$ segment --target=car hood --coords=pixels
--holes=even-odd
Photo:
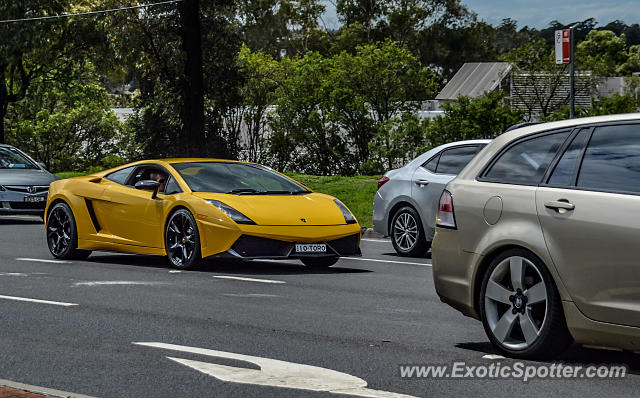
[[[0,185],[35,185],[48,186],[53,181],[58,180],[55,176],[45,170],[33,169],[0,169]]]
[[[258,225],[285,226],[307,226],[330,225],[342,225],[346,224],[344,217],[331,196],[318,193],[311,193],[303,195],[240,195],[197,192],[193,195],[206,199],[218,200],[232,207],[251,219]]]

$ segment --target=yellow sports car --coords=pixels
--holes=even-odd
[[[86,176],[51,182],[45,213],[48,248],[54,257],[64,259],[87,258],[93,249],[144,254],[167,255],[171,266],[181,269],[193,267],[203,258],[212,256],[245,259],[299,259],[307,266],[327,267],[336,263],[339,257],[360,255],[360,226],[348,208],[338,200],[328,195],[312,192],[301,184],[267,167],[251,163],[212,159],[166,159],[141,161]]]

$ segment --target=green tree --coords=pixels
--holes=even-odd
[[[477,98],[461,97],[454,101],[443,104],[444,116],[438,116],[431,121],[428,128],[427,145],[422,149],[426,150],[449,142],[485,138],[493,138],[504,132],[510,126],[522,122],[523,112],[518,110],[514,110],[509,107],[504,93],[500,91],[493,91]]]
[[[24,150],[40,161],[44,162],[48,169],[52,171],[85,170],[91,166],[99,165],[106,156],[120,155],[117,139],[121,125],[117,118],[109,108],[107,92],[98,84],[75,81],[69,84],[55,84],[43,78],[31,80],[30,89],[24,100],[11,105],[8,114],[8,142]]]
[[[576,62],[579,62],[583,69],[589,70],[593,71],[596,75],[604,77],[616,75],[621,65],[627,61],[628,57],[626,50],[626,40],[623,33],[619,38],[614,32],[606,30],[592,30],[588,34],[585,40],[576,45]]]

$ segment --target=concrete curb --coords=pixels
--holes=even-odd
[[[63,398],[96,398],[90,396],[58,390],[37,386],[25,384],[8,380],[0,379],[0,387],[7,387],[28,392],[33,393],[46,395]]]
[[[374,239],[388,239],[390,238],[386,237],[379,233],[374,231],[372,228],[366,228],[362,235],[363,238]]]

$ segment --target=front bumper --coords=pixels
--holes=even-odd
[[[6,215],[10,214],[17,215],[40,215],[44,214],[46,203],[47,191],[34,193],[21,192],[17,191],[8,190],[0,192],[0,215]],[[27,202],[24,198],[40,197],[45,198],[39,202]]]
[[[361,252],[359,246],[360,234],[356,234],[333,240],[313,242],[326,244],[327,251],[322,253],[295,253],[295,243],[279,240],[265,238],[248,235],[242,235],[233,245],[230,249],[215,256],[218,257],[249,259],[296,259],[310,257],[330,257],[361,256]]]
[[[239,258],[273,258],[278,259],[303,257],[295,252],[295,243],[305,244],[322,243],[327,244],[327,252],[315,255],[328,256],[347,256],[360,255],[359,247],[361,232],[360,226],[356,223],[352,224],[317,226],[271,226],[234,224],[198,219],[198,223],[203,257],[220,256]],[[350,238],[343,241],[342,238]]]

